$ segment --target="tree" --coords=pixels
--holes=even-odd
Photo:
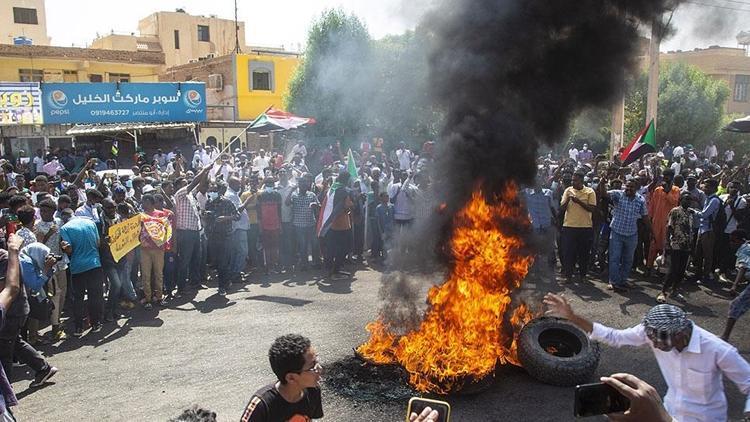
[[[413,147],[420,147],[422,142],[437,137],[443,117],[434,107],[430,98],[428,54],[430,42],[429,34],[421,28],[398,35],[391,35],[379,40],[371,40],[360,20],[352,15],[346,15],[340,11],[327,11],[313,24],[302,63],[290,84],[290,91],[286,99],[287,108],[294,113],[316,117],[317,124],[307,130],[316,138],[329,140],[337,139],[342,141],[342,149],[365,138],[382,137],[389,148],[401,141],[405,141]]]
[[[419,147],[423,141],[436,138],[442,122],[442,115],[433,105],[430,97],[428,57],[429,36],[418,27],[416,31],[409,31],[399,36],[389,36],[374,42],[373,85],[374,95],[370,102],[367,124],[372,134],[383,137],[390,146],[395,146],[396,142],[403,141],[415,147]]]
[[[719,129],[715,137],[717,147],[721,152],[731,148],[736,154],[735,162],[740,163],[744,154],[750,153],[750,133],[741,133],[726,131]],[[738,114],[727,114],[722,120],[720,127],[723,128],[734,120],[744,117],[746,115]]]
[[[731,92],[725,82],[712,78],[695,67],[680,63],[670,63],[662,67],[659,80],[658,115],[656,126],[657,141],[662,142],[667,140],[681,144],[691,144],[698,149],[710,139],[714,138],[721,126],[724,112],[724,105]],[[625,137],[628,141],[641,129],[645,126],[646,93],[647,77],[641,74],[633,83],[626,97]]]
[[[611,135],[611,129],[610,125],[611,119],[611,114],[608,110],[599,108],[589,108],[581,112],[569,125],[568,137],[568,141],[565,145],[566,151],[569,144],[572,143],[579,148],[584,144],[588,144],[591,150],[596,154],[608,152]]]
[[[287,109],[296,114],[315,117],[318,123],[308,130],[315,136],[334,136],[339,137],[350,136],[359,131],[365,122],[366,102],[362,100],[372,96],[368,74],[371,66],[372,52],[370,36],[364,24],[355,15],[348,15],[340,10],[326,10],[314,24],[309,31],[306,49],[301,63],[291,81],[288,94],[285,100]]]

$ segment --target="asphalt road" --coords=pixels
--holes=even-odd
[[[275,337],[290,332],[301,333],[311,338],[324,364],[351,356],[352,349],[368,338],[363,326],[377,315],[380,272],[362,268],[352,279],[330,282],[308,273],[295,276],[252,276],[247,284],[234,289],[226,298],[218,296],[214,287],[200,291],[196,297],[179,300],[160,311],[135,310],[130,318],[106,325],[103,331],[41,348],[60,371],[45,388],[33,390],[27,388],[32,376],[24,367],[16,367],[13,385],[21,404],[14,409],[19,421],[165,421],[195,403],[216,412],[220,421],[238,421],[245,404],[257,388],[275,380],[267,362],[267,349]],[[450,397],[454,421],[573,420],[573,389],[548,386],[534,380],[521,370],[512,367],[499,370],[492,388],[476,396]],[[639,289],[624,296],[604,290],[604,284],[594,280],[561,288],[547,276],[529,276],[522,293],[533,301],[545,291],[564,291],[581,314],[609,325],[623,327],[638,323],[646,311],[655,304],[656,282],[637,281]],[[324,386],[324,419],[334,421],[403,421],[406,403],[399,400],[374,403],[341,395]],[[604,347],[597,376],[630,371],[665,392],[665,386],[652,353],[647,349]],[[715,333],[721,333],[729,301],[719,295],[692,288],[684,306],[697,324]],[[739,322],[733,335],[734,344],[750,359],[749,326],[747,320]],[[733,384],[727,383],[731,419],[740,419],[745,399]]]

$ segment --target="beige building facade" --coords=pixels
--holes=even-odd
[[[664,63],[679,62],[688,64],[696,67],[713,78],[724,81],[732,92],[726,103],[726,112],[745,115],[750,115],[750,95],[749,91],[750,85],[750,58],[746,53],[745,49],[713,46],[705,49],[697,49],[690,51],[677,51],[660,54],[660,61]]]
[[[195,16],[180,10],[173,12],[156,12],[140,20],[138,26],[138,35],[124,35],[112,34],[100,37],[93,41],[91,47],[95,48],[134,51],[163,51],[167,67],[178,66],[204,59],[222,56],[232,53],[238,44],[242,50],[245,46],[244,23],[239,21],[235,32],[235,20],[225,19],[214,16]]]
[[[50,39],[47,34],[45,0],[0,0],[0,44],[14,44],[14,39],[25,37],[27,41],[35,45],[50,45]]]

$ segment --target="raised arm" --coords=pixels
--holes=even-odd
[[[94,159],[90,159],[82,168],[79,172],[75,180],[74,180],[73,184],[77,186],[82,187],[81,182],[83,179],[87,171],[93,167],[95,163]]]
[[[0,293],[0,306],[7,311],[20,291],[20,266],[19,255],[21,246],[23,242],[22,238],[16,234],[11,234],[8,240],[8,265],[4,284]]]
[[[613,347],[628,346],[640,346],[650,344],[642,324],[622,330],[614,329],[601,324],[592,322],[574,313],[566,298],[562,295],[557,295],[549,292],[544,298],[544,302],[548,308],[546,315],[555,315],[569,320],[574,324],[583,330],[594,340],[600,341]]]

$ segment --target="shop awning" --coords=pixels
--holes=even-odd
[[[102,124],[76,125],[66,132],[67,135],[93,135],[138,130],[180,129],[182,128],[189,129],[194,129],[197,124],[188,122],[189,123],[164,122],[166,123],[120,123]]]

